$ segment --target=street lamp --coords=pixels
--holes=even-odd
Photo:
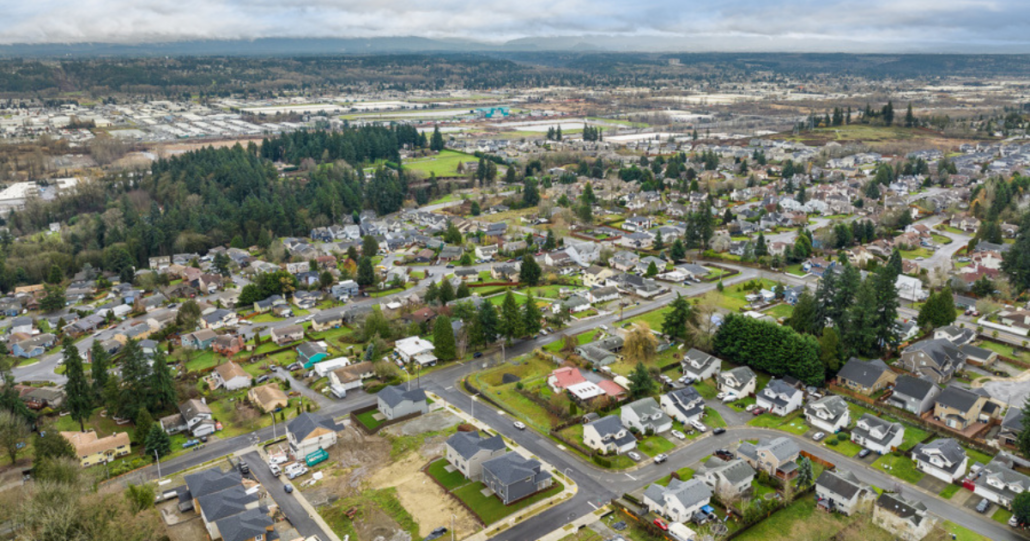
[[[159,480],[162,477],[160,469],[160,459],[159,454],[157,449],[155,449],[154,451],[158,472],[158,476]]]
[[[471,396],[471,415],[474,421],[476,419],[474,413],[474,406],[476,402],[476,398],[478,395],[478,393]]]
[[[272,417],[273,427],[273,440],[277,439],[276,431],[275,412],[276,411],[270,411],[271,417]]]
[[[451,530],[452,536],[452,541],[455,541],[455,523],[456,515],[452,514],[452,519],[451,521],[452,525]]]

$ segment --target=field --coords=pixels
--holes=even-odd
[[[744,299],[752,290],[744,290],[743,284],[737,284],[732,286],[727,286],[721,293],[716,290],[707,293],[702,297],[707,301],[713,302],[718,306],[726,310],[734,312],[738,312],[750,303]],[[766,279],[761,279],[761,287],[770,290],[778,284],[772,280]]]
[[[661,330],[661,327],[664,321],[665,314],[672,310],[667,306],[660,309],[645,313],[627,320],[628,323],[646,322],[652,330]]]
[[[830,539],[847,524],[852,520],[837,514],[817,513],[814,498],[808,497],[802,497],[784,509],[777,512],[739,535],[735,539],[746,541],[791,541],[797,539]]]
[[[403,163],[404,168],[423,172],[427,175],[434,173],[438,176],[454,176],[458,174],[457,168],[460,163],[472,161],[478,162],[478,158],[474,156],[450,150],[443,150],[437,155],[430,158],[422,158],[416,159]]]
[[[820,146],[830,141],[845,142],[864,142],[874,147],[899,141],[913,141],[922,140],[921,145],[939,138],[938,134],[929,130],[905,128],[900,126],[879,126],[855,124],[835,127],[819,128],[793,136],[787,136],[786,138],[793,141]]]
[[[751,420],[747,423],[749,426],[769,428],[786,431],[796,435],[803,435],[810,429],[800,414],[801,409],[785,417],[781,418],[770,413],[765,413]]]
[[[906,259],[926,258],[933,255],[933,251],[927,248],[923,247],[916,247],[911,250],[904,250],[900,251],[901,256]]]

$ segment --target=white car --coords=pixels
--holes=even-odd
[[[738,398],[735,394],[729,393],[731,394],[727,394],[721,399],[723,403],[727,403],[732,402],[738,400]]]
[[[721,392],[716,395],[716,399],[721,400],[726,396],[726,394],[725,392]]]
[[[697,420],[692,420],[690,423],[694,428],[700,432],[706,432],[707,428],[704,424]]]
[[[519,430],[524,430],[526,427],[526,425],[520,421],[515,421],[513,424],[514,427]]]
[[[750,412],[757,407],[757,404],[749,404],[745,409],[746,412]]]
[[[272,474],[277,477],[282,473],[281,470],[278,465],[277,465],[273,463],[269,463],[269,468]]]
[[[823,432],[818,432],[813,435],[813,440],[816,441],[820,441],[825,437],[825,433]]]
[[[641,460],[642,456],[634,451],[630,451],[626,453],[632,460],[637,461]]]
[[[302,465],[298,468],[287,469],[287,475],[288,479],[292,480],[307,473],[308,473],[308,468]]]
[[[676,438],[682,440],[684,440],[686,437],[684,433],[678,430],[671,430],[671,435]]]

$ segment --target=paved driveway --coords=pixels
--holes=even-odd
[[[269,495],[273,499],[296,530],[304,537],[317,535],[324,540],[330,538],[311,517],[298,500],[304,496],[296,489],[292,494],[287,494],[283,487],[288,482],[285,478],[281,479],[274,477],[258,452],[254,451],[243,455],[249,466],[252,474],[263,486]]]

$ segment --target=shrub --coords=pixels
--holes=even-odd
[[[836,435],[836,439],[839,441],[845,441],[849,439],[849,436],[845,433],[841,432]]]
[[[830,446],[837,446],[839,442],[839,440],[833,439],[829,439],[831,440],[827,440],[826,444]]]

